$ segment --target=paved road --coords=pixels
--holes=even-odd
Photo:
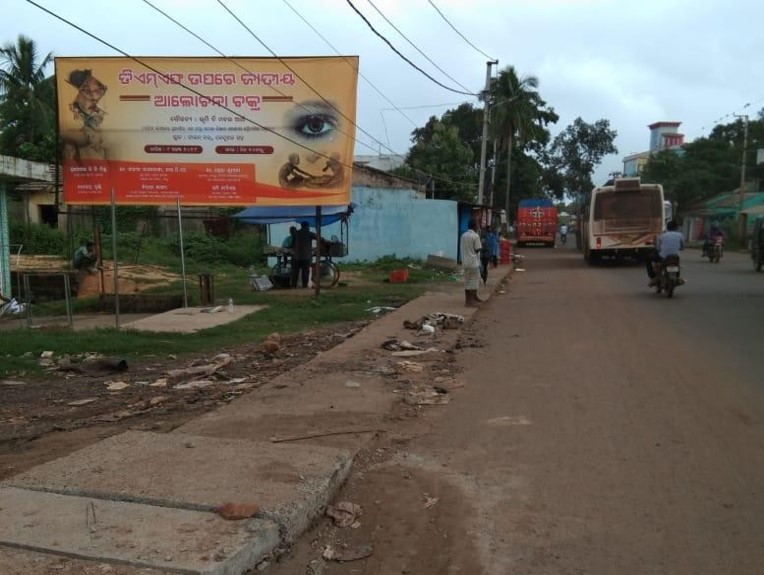
[[[698,251],[687,251],[683,261],[687,283],[670,300],[650,292],[642,266],[586,266],[572,245],[560,250],[525,249],[527,271],[515,274],[510,291],[491,300],[476,316],[473,331],[486,345],[467,349],[459,358],[469,387],[439,413],[432,430],[408,446],[423,468],[439,469],[466,494],[474,510],[465,516],[484,574],[596,574],[764,574],[764,356],[761,345],[764,314],[764,274],[754,273],[745,255],[729,253],[718,266],[700,259]]]

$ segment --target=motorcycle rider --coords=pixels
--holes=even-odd
[[[684,249],[684,242],[682,234],[677,231],[678,225],[673,219],[667,223],[667,229],[657,238],[656,254],[662,266],[666,257],[673,255],[679,256],[679,252]],[[660,281],[657,274],[652,276],[649,285],[650,287],[654,286]],[[684,283],[682,279],[680,283]]]
[[[724,231],[720,228],[718,222],[712,222],[710,229],[705,239],[702,250],[702,257],[706,257],[709,253],[710,249],[719,238],[723,241],[726,239]]]

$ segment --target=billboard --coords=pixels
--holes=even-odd
[[[336,205],[349,203],[355,126],[358,57],[254,58],[144,58],[110,57],[106,58],[56,58],[55,65],[65,202],[73,205],[109,204],[113,187],[118,205],[168,205],[180,201],[182,205]]]

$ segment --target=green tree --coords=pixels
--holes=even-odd
[[[747,181],[764,179],[764,164],[756,164],[756,151],[764,146],[764,108],[753,117],[749,119],[746,149],[746,177]],[[722,124],[715,126],[708,139],[724,142],[735,148],[738,155],[738,165],[742,160],[742,156],[745,126],[742,117],[729,124]],[[739,182],[734,187],[739,187]]]
[[[51,161],[55,159],[55,150],[52,157],[48,157],[51,151],[51,136],[54,132],[55,89],[52,79],[45,76],[45,69],[53,61],[50,52],[40,59],[36,42],[20,34],[16,44],[8,43],[0,47],[0,153],[19,156],[31,159]]]
[[[663,150],[650,157],[642,172],[642,179],[646,182],[660,183],[663,187],[667,197],[678,204],[680,212],[699,201],[724,191],[732,190],[739,186],[742,140],[741,136],[741,146],[737,147],[720,138],[701,138],[691,143],[685,144],[681,150]]]
[[[532,150],[534,142],[539,150],[549,139],[548,125],[557,121],[558,117],[554,110],[547,107],[546,103],[540,96],[537,90],[540,81],[534,76],[519,76],[514,66],[509,66],[500,71],[498,77],[492,80],[488,94],[492,114],[491,123],[492,136],[498,140],[498,153],[504,160],[505,176],[504,180],[505,198],[505,209],[509,210],[510,192],[513,181],[512,166],[519,162],[527,163],[524,158],[527,146]],[[524,195],[532,195],[526,192],[541,188],[537,178],[526,183]],[[528,187],[529,182],[533,188]]]
[[[605,155],[618,153],[617,147],[613,144],[618,132],[611,130],[609,120],[601,119],[592,124],[587,123],[579,117],[555,138],[546,157],[548,173],[547,185],[554,191],[557,197],[561,198],[563,193],[579,198],[593,189],[592,174]]]
[[[447,110],[441,117],[431,116],[423,128],[416,128],[411,135],[411,139],[414,145],[431,141],[435,132],[435,126],[439,124],[455,127],[458,132],[460,140],[472,149],[475,164],[474,169],[479,169],[478,163],[480,156],[482,133],[483,111],[475,107],[470,103],[464,103],[456,108]]]
[[[474,201],[476,176],[473,153],[470,147],[462,141],[457,127],[440,121],[428,122],[426,134],[422,132],[415,136],[415,143],[409,152],[406,162],[411,168],[425,173],[432,177],[434,196],[441,199],[455,199],[469,201]]]

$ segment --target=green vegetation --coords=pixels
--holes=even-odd
[[[250,270],[228,264],[209,265],[205,271],[215,274],[215,304],[225,304],[231,297],[236,305],[263,305],[263,310],[232,323],[193,334],[174,334],[124,331],[114,328],[72,332],[69,328],[30,330],[0,330],[0,377],[20,373],[40,373],[37,359],[42,351],[52,350],[59,354],[73,354],[91,352],[128,358],[177,355],[205,352],[213,354],[223,347],[260,341],[274,331],[283,334],[293,333],[327,324],[373,318],[368,309],[374,306],[398,306],[422,294],[429,283],[452,281],[450,274],[427,268],[419,262],[387,256],[373,263],[347,265],[339,264],[343,274],[338,287],[322,290],[319,298],[301,291],[278,290],[261,292],[251,290],[249,283]],[[178,281],[168,285],[157,285],[140,292],[147,294],[182,295],[182,283]],[[65,313],[64,302],[58,301],[35,305],[35,316]],[[74,302],[75,323],[77,313],[97,311],[101,305],[98,298],[83,298]],[[196,270],[188,268],[187,287],[191,306],[197,299]],[[388,283],[390,271],[401,268],[409,269],[408,283]],[[253,273],[268,273],[265,267],[255,267]],[[20,321],[3,318],[3,322]]]

